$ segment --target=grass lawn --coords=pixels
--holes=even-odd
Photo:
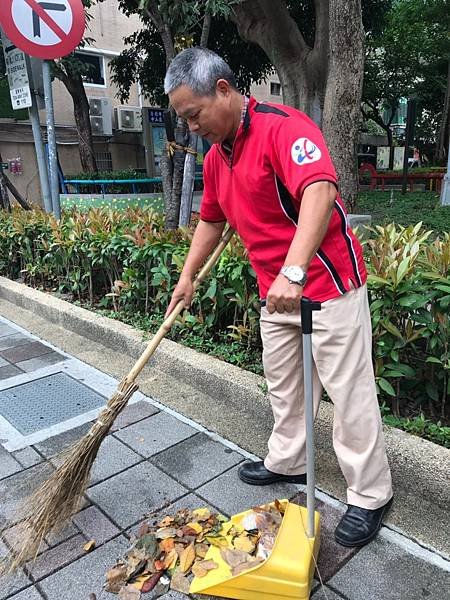
[[[422,221],[426,229],[432,229],[438,232],[450,232],[450,206],[441,207],[439,194],[432,192],[407,192],[403,197],[400,191],[392,191],[392,204],[390,191],[365,191],[360,193],[356,210],[357,214],[371,214],[373,225],[383,225],[392,222],[406,226]]]

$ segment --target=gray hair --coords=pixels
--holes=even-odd
[[[181,85],[187,85],[197,96],[214,96],[216,91],[216,84],[219,79],[225,79],[233,88],[237,89],[236,80],[233,72],[227,63],[219,56],[210,50],[200,47],[192,47],[184,50],[173,59],[167,71],[164,81],[164,91],[168,95]]]

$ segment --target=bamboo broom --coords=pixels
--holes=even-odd
[[[63,462],[50,477],[32,495],[24,504],[26,509],[24,521],[20,523],[21,531],[21,539],[15,554],[11,554],[1,566],[0,572],[12,572],[30,560],[34,560],[45,537],[51,532],[55,532],[61,529],[72,515],[79,510],[87,487],[92,466],[101,445],[117,417],[125,407],[138,387],[135,380],[149,360],[184,308],[184,301],[180,300],[173,311],[165,320],[127,376],[120,382],[116,390],[87,434],[62,454]],[[197,275],[193,283],[194,291],[203,282],[217,261],[233,235],[233,229],[228,228],[205,264]]]

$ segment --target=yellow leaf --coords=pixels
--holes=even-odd
[[[148,574],[143,574],[137,577],[130,585],[138,590],[142,590],[143,585],[154,575],[150,573],[146,573]]]
[[[203,528],[199,523],[195,522],[191,522],[187,523],[187,526],[194,530],[197,534],[202,532],[203,530]]]
[[[85,552],[89,552],[93,550],[94,549],[96,545],[96,541],[94,540],[90,540],[90,541],[85,544],[84,544],[83,548]]]
[[[206,539],[211,545],[219,547],[228,547],[228,541],[226,537],[220,536],[206,536]]]
[[[207,508],[200,508],[192,511],[192,515],[198,520],[196,521],[205,521],[209,519],[211,515],[210,510]]]
[[[249,539],[249,537],[244,534],[235,538],[233,543],[235,548],[244,552],[251,553],[253,552],[255,548],[255,544]]]
[[[166,556],[164,559],[164,568],[170,570],[174,568],[178,560],[178,555],[175,549],[172,549]]]
[[[166,516],[158,523],[159,527],[166,527],[172,524],[174,521],[173,517],[167,516]]]
[[[188,545],[180,555],[180,569],[184,574],[189,570],[193,563],[195,559],[196,553],[195,555],[195,550],[192,544]]]

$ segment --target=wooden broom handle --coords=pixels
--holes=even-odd
[[[126,377],[128,383],[133,383],[143,368],[154,353],[161,341],[170,330],[179,315],[185,307],[184,300],[180,300],[168,317],[164,321],[158,330],[148,344],[146,348],[134,366]],[[234,234],[234,230],[230,226],[223,234],[218,244],[204,265],[196,276],[193,282],[194,292],[198,288],[208,275]]]

